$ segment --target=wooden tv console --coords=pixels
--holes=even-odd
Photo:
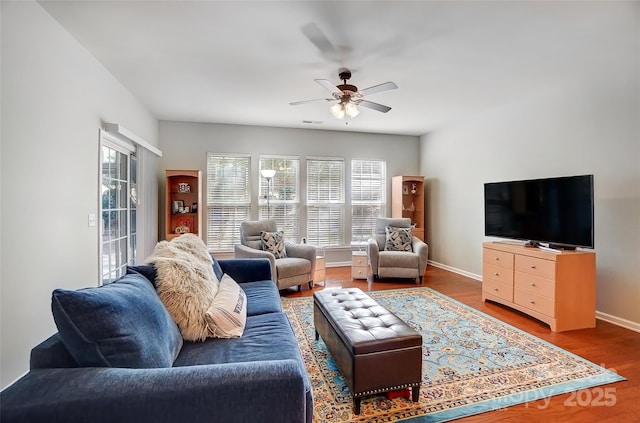
[[[595,327],[595,306],[596,256],[594,252],[580,251],[564,251],[556,253],[528,247],[498,242],[484,242],[483,247],[483,274],[482,297],[483,301],[489,300],[500,303],[520,311],[548,324],[553,332],[557,332]]]

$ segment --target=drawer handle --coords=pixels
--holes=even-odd
[[[534,300],[530,300],[530,304],[535,304],[535,301]]]
[[[530,268],[532,269],[535,269],[536,267],[536,266],[532,264],[531,266],[530,264]]]
[[[494,275],[496,276],[499,276],[499,273],[497,272],[496,271]]]
[[[494,288],[494,292],[495,290],[496,292],[500,290],[498,288]]]
[[[495,257],[495,260],[498,261],[499,261],[499,257]]]
[[[530,285],[531,287],[535,287],[536,286],[534,282],[531,282]]]

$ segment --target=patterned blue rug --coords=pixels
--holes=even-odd
[[[621,376],[454,300],[426,287],[369,292],[369,295],[423,335],[423,380],[418,404],[407,398],[397,397],[391,400],[384,395],[364,397],[360,416],[353,414],[353,401],[348,386],[322,340],[316,341],[313,320],[313,301],[311,297],[282,299],[282,304],[296,334],[314,391],[314,422],[383,422],[404,421],[412,423],[442,422],[583,389],[624,380]]]

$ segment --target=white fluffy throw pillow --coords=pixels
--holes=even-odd
[[[156,289],[159,297],[178,326],[183,338],[190,341],[200,341],[213,336],[205,316],[212,304],[218,290],[219,282],[215,275],[212,265],[213,261],[203,241],[194,234],[185,234],[173,239],[171,242],[162,241],[157,244],[153,253],[146,261],[155,265],[157,274]]]
[[[206,318],[213,336],[219,338],[236,338],[242,336],[245,327],[247,314],[247,301],[245,293],[239,285],[230,276],[225,274],[221,279],[218,291],[212,304],[206,314]]]

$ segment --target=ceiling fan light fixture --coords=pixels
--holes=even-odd
[[[342,102],[340,102],[335,104],[329,108],[330,113],[335,117],[339,119],[343,119],[345,116],[345,108]]]
[[[339,119],[344,119],[345,117],[354,118],[360,113],[356,105],[348,100],[346,101],[343,100],[336,104],[335,104],[329,108],[330,113],[335,117]]]
[[[353,118],[357,116],[360,113],[357,107],[354,103],[349,102],[344,105],[345,112],[348,117]]]

